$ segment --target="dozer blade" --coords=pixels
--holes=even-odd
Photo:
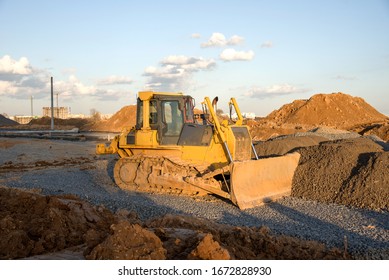
[[[231,201],[241,209],[251,208],[269,202],[286,195],[290,195],[291,191],[292,181],[294,173],[298,165],[300,154],[298,153],[292,153],[287,155],[271,158],[238,162],[233,162],[230,167],[231,197]]]

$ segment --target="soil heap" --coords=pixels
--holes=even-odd
[[[293,179],[292,196],[327,203],[334,203],[375,210],[389,210],[389,152],[384,150],[380,145],[367,138],[362,137],[353,139],[344,139],[331,142],[323,142],[316,146],[305,147],[297,150],[301,155],[300,162]]]
[[[361,125],[358,125],[354,127],[350,128],[350,131],[354,131],[362,135],[375,135],[379,137],[381,139],[387,142],[389,141],[389,121],[385,122],[379,123],[373,123]]]
[[[75,127],[80,128],[86,125],[90,122],[90,120],[85,118],[74,118],[66,119],[54,118],[54,123],[56,128],[59,129],[73,128]],[[28,126],[32,128],[46,127],[51,125],[51,117],[43,117],[41,118],[33,119],[29,122]]]
[[[11,126],[18,125],[19,123],[8,118],[7,118],[4,116],[0,114],[0,126]]]
[[[296,100],[289,104],[284,105],[279,109],[272,112],[266,117],[260,120],[257,124],[253,125],[251,130],[253,137],[257,140],[263,140],[280,135],[294,133],[298,131],[305,131],[317,127],[323,126],[349,130],[354,127],[377,123],[388,123],[388,117],[380,113],[365,101],[361,98],[338,92],[340,93],[320,94],[313,95],[309,100]],[[361,130],[355,129],[352,131],[360,132]]]
[[[284,124],[301,124],[315,126],[327,126],[342,129],[347,129],[350,127],[360,124],[384,121],[388,118],[379,112],[361,98],[352,96],[338,92],[340,93],[324,94],[317,94],[306,100],[297,100],[289,104],[284,105],[278,110],[271,112],[266,118],[275,122],[279,125]]]
[[[83,246],[83,254],[86,259],[136,259],[140,260],[151,259],[331,259],[352,258],[347,253],[339,249],[331,249],[318,242],[302,240],[293,237],[273,235],[267,227],[237,227],[218,224],[207,220],[187,216],[167,215],[144,222],[138,219],[136,213],[120,210],[114,214],[102,206],[93,206],[73,196],[46,196],[39,194],[0,186],[0,259],[9,259],[24,258],[39,254],[57,251],[76,246]]]
[[[22,258],[34,255],[57,251],[74,246],[82,244],[87,242],[87,233],[91,230],[104,236],[108,234],[108,227],[115,222],[114,215],[104,208],[92,206],[74,196],[45,196],[35,193],[22,191],[10,188],[0,187],[0,259],[9,259]]]
[[[301,155],[300,161],[293,178],[292,189],[292,196],[327,203],[334,203],[361,208],[376,210],[389,210],[389,155],[388,146],[383,143],[379,144],[366,137],[361,137],[331,141],[319,136],[289,136],[258,143],[256,147],[257,153],[264,157],[269,156],[283,155],[292,151],[298,151]]]
[[[129,105],[122,108],[117,112],[110,118],[107,120],[105,120],[97,122],[91,126],[90,130],[95,131],[119,132],[121,132],[122,128],[127,126],[131,127],[135,125],[136,123],[136,105]]]

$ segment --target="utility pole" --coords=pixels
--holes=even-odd
[[[53,98],[54,100],[53,93],[53,77],[51,77],[51,130],[54,130],[54,102]]]
[[[33,96],[32,94],[30,100],[31,98],[31,116],[33,119]]]
[[[58,99],[59,93],[56,93],[56,107],[57,108],[56,111],[57,109],[56,113],[57,111],[56,115],[58,116],[55,117],[59,118],[59,110]]]

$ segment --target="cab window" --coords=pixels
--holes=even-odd
[[[163,119],[162,121],[164,125],[163,131],[163,135],[166,136],[178,136],[180,135],[183,124],[183,116],[182,112],[179,107],[179,102],[177,101],[163,101],[162,104]]]

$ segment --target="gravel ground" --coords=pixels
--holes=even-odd
[[[64,194],[74,194],[94,204],[101,204],[114,211],[121,208],[136,211],[140,218],[144,220],[170,213],[191,215],[212,220],[216,222],[239,226],[257,226],[266,225],[275,233],[287,235],[322,242],[331,247],[347,248],[354,257],[360,259],[389,259],[389,213],[364,210],[338,205],[330,205],[289,197],[284,198],[274,203],[242,211],[227,201],[210,197],[203,199],[179,196],[148,194],[138,194],[126,192],[119,189],[112,180],[112,170],[115,156],[94,156],[94,150],[95,142],[74,142],[42,140],[23,141],[14,146],[0,149],[0,185],[11,187],[41,190],[43,194],[49,195]],[[56,167],[32,168],[27,171],[15,170],[5,172],[1,170],[4,164],[11,161],[15,164],[19,162],[32,163],[39,159],[52,160],[57,157],[55,151],[67,159],[78,157],[84,157],[91,158],[91,162],[61,166]],[[42,152],[39,148],[44,149],[48,152]],[[0,138],[0,143],[6,138]]]

